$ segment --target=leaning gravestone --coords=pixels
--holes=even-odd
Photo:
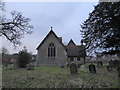
[[[120,89],[120,64],[117,69],[118,75],[118,86]]]
[[[90,64],[89,67],[89,68],[90,73],[94,73],[92,74],[96,73],[96,68],[94,64]]]
[[[77,67],[78,66],[74,63],[73,62],[70,66],[70,70],[71,74],[76,74],[78,72]]]
[[[98,68],[103,67],[103,62],[102,61],[98,61],[97,64],[97,66]]]

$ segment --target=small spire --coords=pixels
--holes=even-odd
[[[52,31],[52,26],[51,29]]]

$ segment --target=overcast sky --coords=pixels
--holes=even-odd
[[[31,24],[35,27],[31,30],[34,32],[30,35],[25,35],[24,38],[21,39],[22,45],[18,47],[15,50],[12,44],[10,42],[3,38],[2,41],[3,46],[7,48],[9,52],[10,53],[14,53],[18,52],[24,48],[22,47],[26,46],[29,52],[31,52],[34,54],[36,54],[37,53],[36,48],[48,33],[49,33],[51,25],[53,27],[53,31],[55,32],[57,36],[62,37],[63,43],[68,43],[70,39],[73,39],[75,43],[79,45],[80,44],[80,40],[82,39],[80,31],[81,28],[80,25],[81,24],[88,18],[90,12],[94,9],[94,5],[96,5],[98,4],[97,0],[95,1],[97,2],[7,2],[6,5],[6,16],[7,18],[11,18],[10,16],[10,12],[15,10],[16,11],[22,12],[23,16],[27,17],[31,19],[30,24]]]

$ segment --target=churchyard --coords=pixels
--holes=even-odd
[[[28,70],[25,68],[13,68],[9,66],[6,68],[7,67],[3,67],[2,72],[2,84],[4,88],[92,88],[90,87],[97,88],[118,88],[118,74],[116,69],[113,69],[110,71],[107,70],[108,63],[102,65],[104,66],[100,67],[97,63],[93,63],[95,65],[96,69],[96,73],[90,73],[89,70],[89,66],[91,63],[87,63],[83,65],[76,71],[78,71],[77,74],[71,74],[70,69],[69,67],[63,67],[53,66],[49,67],[45,66],[41,67],[35,67],[35,69],[33,70]]]

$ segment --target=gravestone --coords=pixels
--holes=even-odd
[[[71,74],[76,74],[78,72],[77,67],[78,66],[74,63],[73,62],[70,66],[70,70]]]
[[[67,67],[70,67],[70,64],[67,64]]]
[[[118,60],[114,60],[113,63],[113,67],[115,68],[119,66],[120,64],[120,62]]]
[[[27,70],[34,70],[34,65],[30,64],[27,64],[26,66]]]
[[[113,69],[111,65],[108,65],[107,67],[107,71],[112,71]]]
[[[7,67],[8,67],[8,64],[5,63],[4,66]]]
[[[90,73],[94,73],[92,74],[96,73],[96,68],[94,64],[90,64],[89,67],[89,68]]]
[[[64,68],[64,66],[61,66],[61,68]]]
[[[109,62],[109,66],[111,67],[115,66],[113,64],[113,60],[110,60]]]
[[[103,62],[102,61],[98,61],[97,64],[97,66],[98,68],[103,67]]]
[[[118,86],[120,89],[120,64],[117,69],[118,75]]]

